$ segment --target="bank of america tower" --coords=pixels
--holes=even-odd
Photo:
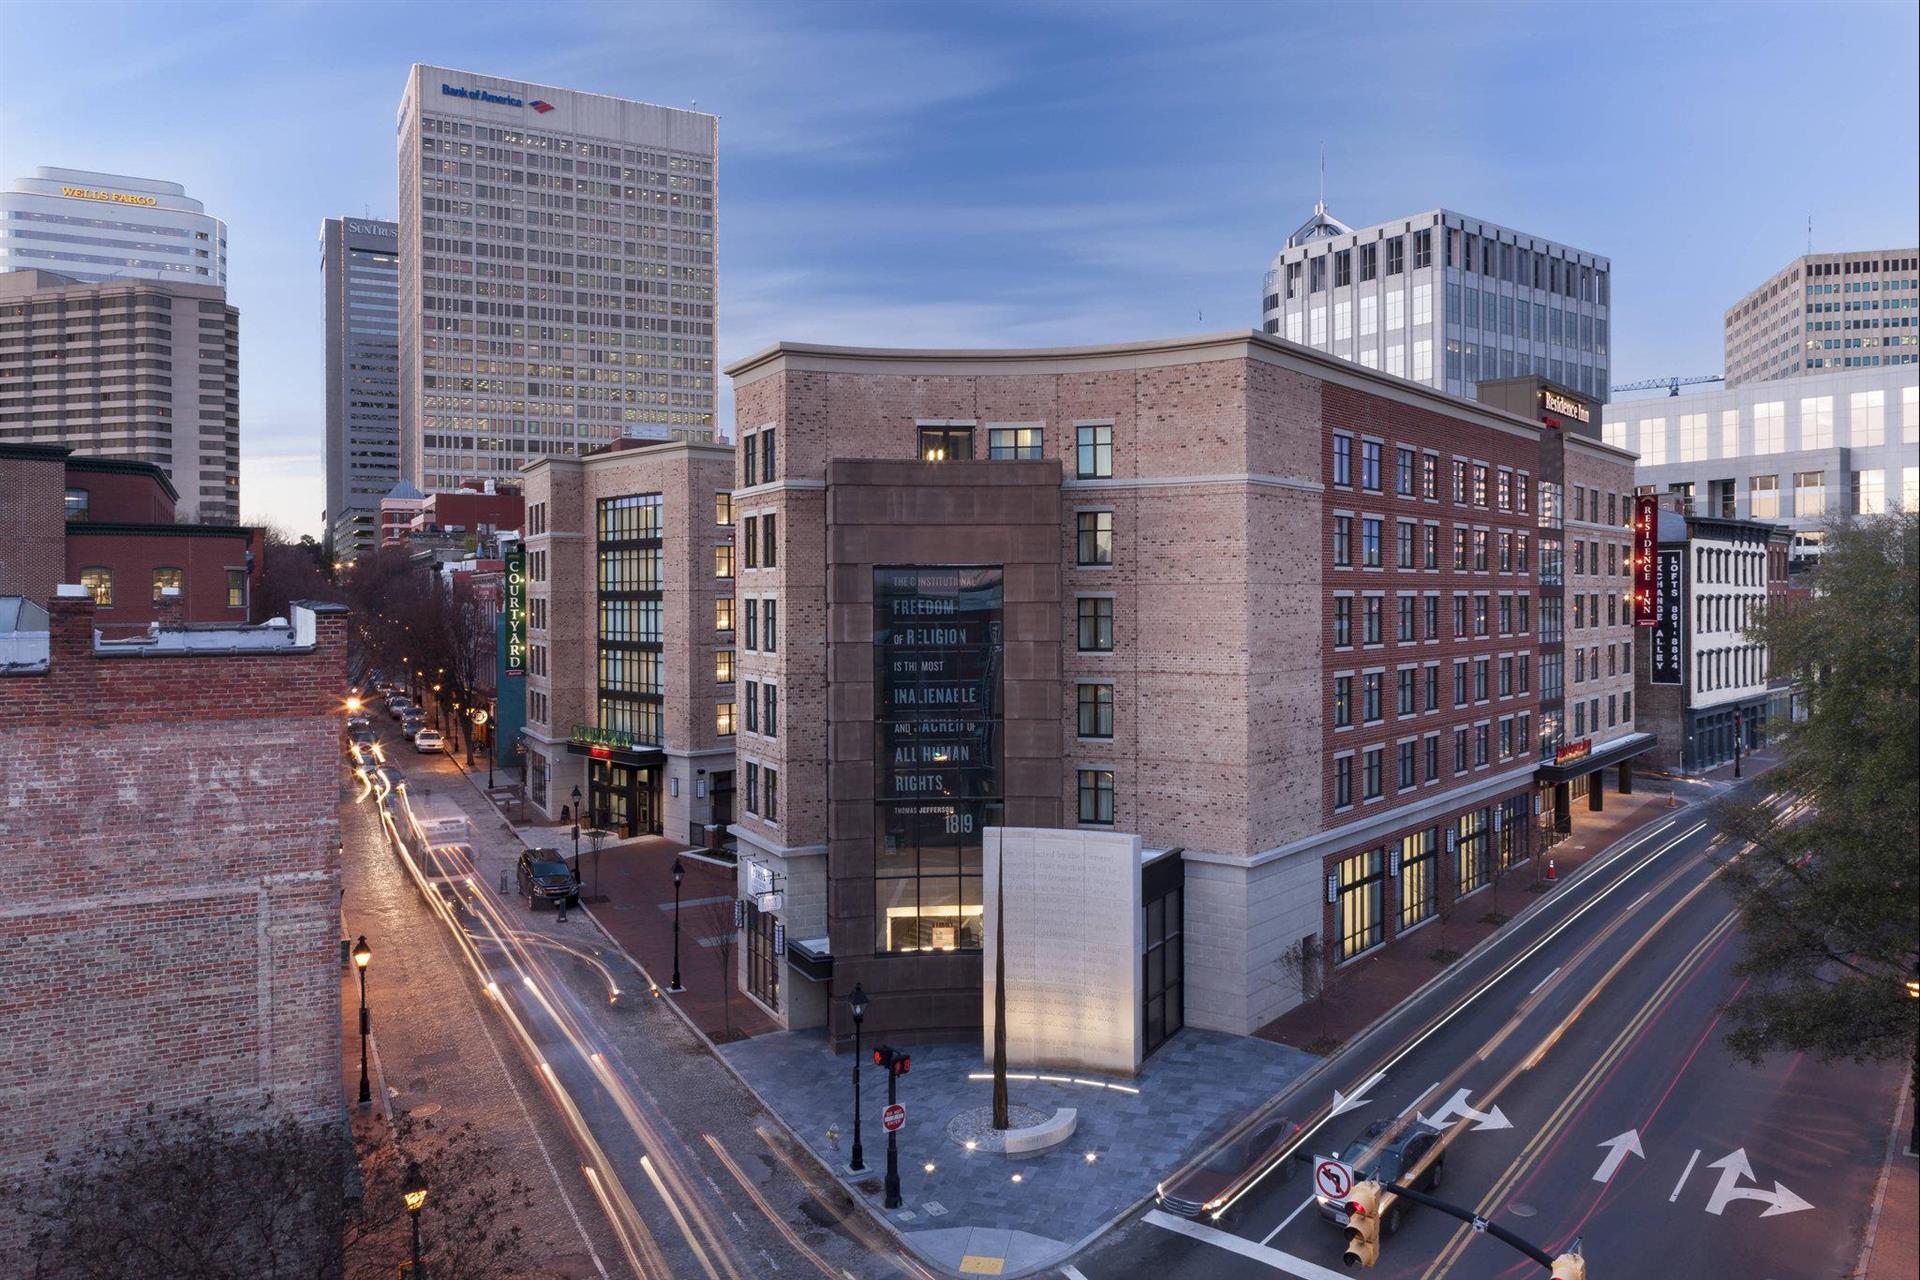
[[[401,474],[424,490],[452,489],[465,479],[506,479],[529,459],[584,452],[637,428],[711,432],[715,415],[717,119],[709,114],[416,64],[407,81],[398,118]]]

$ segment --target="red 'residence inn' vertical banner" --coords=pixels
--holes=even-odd
[[[1632,566],[1633,574],[1633,621],[1636,626],[1655,626],[1658,622],[1658,604],[1657,597],[1659,504],[1655,495],[1641,495],[1634,499]]]

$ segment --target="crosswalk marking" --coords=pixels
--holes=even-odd
[[[1258,1244],[1227,1232],[1157,1210],[1148,1210],[1143,1219],[1156,1226],[1224,1249],[1301,1280],[1343,1280],[1343,1274],[1266,1245]]]

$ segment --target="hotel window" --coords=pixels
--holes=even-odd
[[[1112,770],[1084,769],[1078,771],[1078,821],[1084,824],[1110,825],[1114,823],[1114,774]]]
[[[1474,730],[1475,750],[1475,758],[1474,762],[1476,767],[1484,767],[1489,762],[1489,726],[1485,723],[1475,726]]]
[[[1077,686],[1078,736],[1089,738],[1112,738],[1114,722],[1114,691],[1112,685],[1083,683]]]
[[[1078,649],[1083,652],[1100,651],[1111,651],[1113,647],[1113,599],[1109,597],[1079,597],[1076,602],[1078,629]]]
[[[1352,647],[1352,598],[1348,596],[1337,596],[1334,600],[1334,646],[1340,648]]]
[[[1352,787],[1352,770],[1353,760],[1350,754],[1337,757],[1334,762],[1335,767],[1334,784],[1334,805],[1336,809],[1350,808],[1353,802]]]
[[[161,567],[153,570],[151,584],[152,598],[155,602],[161,600],[163,591],[170,588],[176,591],[184,592],[184,571],[176,567]]]
[[[715,632],[730,632],[734,630],[735,607],[734,599],[728,595],[715,599]]]
[[[1081,425],[1076,428],[1076,476],[1081,479],[1098,478],[1111,478],[1113,474],[1112,425]]]
[[[1440,772],[1439,758],[1440,754],[1440,740],[1438,734],[1430,734],[1424,740],[1424,776],[1426,782],[1434,782],[1439,778]]]
[[[1437,525],[1430,524],[1423,527],[1423,569],[1430,571],[1438,569],[1437,551],[1439,536],[1439,529]]]
[[[1497,566],[1500,573],[1509,573],[1513,571],[1512,547],[1512,535],[1509,531],[1501,530],[1497,536]]]
[[[1499,723],[1499,754],[1502,759],[1510,757],[1513,753],[1513,722],[1511,718],[1503,718]],[[1610,707],[1612,702],[1610,697]]]
[[[1474,701],[1487,701],[1489,694],[1489,682],[1490,658],[1480,657],[1473,660],[1474,690]]]
[[[1512,473],[1504,469],[1497,472],[1496,485],[1496,506],[1503,511],[1511,510],[1512,502]]]
[[[1398,643],[1409,643],[1415,640],[1414,625],[1416,598],[1408,595],[1401,595],[1397,602],[1397,629],[1396,638]]]
[[[750,569],[758,567],[759,559],[759,539],[758,534],[759,518],[755,516],[746,516],[742,523],[742,534],[741,543],[745,568]]]
[[[1351,437],[1336,433],[1332,438],[1333,462],[1333,484],[1350,488],[1352,484],[1352,455],[1353,441]]]
[[[1373,568],[1382,567],[1382,551],[1383,519],[1376,516],[1367,516],[1362,518],[1362,563],[1364,567]]]
[[[717,683],[732,683],[734,679],[734,649],[717,649],[715,653],[715,679]]]
[[[1474,596],[1474,619],[1473,634],[1478,637],[1484,637],[1489,634],[1488,617],[1488,611],[1489,599],[1487,595],[1482,594]]]
[[[1043,439],[1043,429],[1039,427],[990,427],[988,432],[989,442],[989,459],[994,460],[1037,460],[1044,458]]]
[[[1429,664],[1424,670],[1424,709],[1429,712],[1437,710],[1439,706],[1439,664]]]
[[[1349,727],[1353,722],[1353,693],[1351,676],[1336,676],[1334,682],[1334,727]],[[1084,691],[1087,686],[1082,686],[1084,707]]]
[[[1413,342],[1413,355],[1411,377],[1413,381],[1426,382],[1431,381],[1433,374],[1433,342],[1429,339],[1420,339]],[[1417,286],[1415,290],[1417,318],[1420,309],[1418,304],[1424,297],[1428,304],[1427,309],[1430,316],[1430,294],[1426,286]]]
[[[730,544],[722,544],[714,547],[714,574],[716,579],[726,580],[734,578],[734,547]]]
[[[1464,706],[1468,700],[1468,665],[1465,659],[1455,661],[1453,668],[1453,705],[1457,707]]]
[[[761,519],[761,562],[763,567],[770,568],[776,567],[776,548],[777,544],[776,527],[776,514],[767,512]]]
[[[918,425],[918,458],[924,462],[935,462],[972,459],[973,428],[968,425],[936,425]]]
[[[778,737],[778,686],[771,683],[762,684],[763,713],[762,720],[762,732],[768,737]]]
[[[1350,567],[1352,563],[1352,517],[1344,515],[1336,515],[1333,519],[1333,562],[1336,567]]]
[[[1421,460],[1420,496],[1425,500],[1437,500],[1438,466],[1439,458],[1432,454],[1423,454]]]
[[[743,631],[745,646],[749,651],[758,648],[758,600],[749,596],[744,602],[744,617],[745,625]],[[731,621],[731,608],[726,614]],[[723,600],[719,603],[731,604],[731,601]]]
[[[1382,447],[1379,441],[1366,440],[1361,442],[1361,487],[1367,491],[1379,492],[1382,486],[1381,469],[1381,459]]]
[[[64,492],[64,518],[69,521],[85,521],[90,517],[90,498],[89,491],[83,488],[67,488]]]
[[[1363,797],[1367,800],[1379,799],[1383,794],[1383,778],[1384,748],[1377,747],[1366,750],[1363,755]]]
[[[1451,475],[1452,481],[1452,501],[1454,505],[1464,506],[1467,502],[1467,486],[1468,464],[1461,460],[1455,459],[1452,463]]]
[[[1081,566],[1100,566],[1113,564],[1113,513],[1109,511],[1081,512],[1077,514],[1077,564]]]
[[[1488,555],[1490,531],[1483,529],[1477,529],[1472,532],[1473,570],[1478,573],[1487,573],[1489,566],[1489,559]]]
[[[1468,767],[1468,731],[1464,728],[1454,729],[1454,772],[1458,774],[1466,771]]]
[[[1435,888],[1439,837],[1438,827],[1430,827],[1426,831],[1406,836],[1401,840],[1399,929],[1403,932],[1433,915],[1437,908]]]
[[[718,736],[732,736],[735,732],[735,702],[721,702],[716,704],[716,724],[715,731]]]
[[[1513,633],[1513,597],[1504,595],[1499,598],[1498,605],[1498,632],[1502,635],[1509,635]]]
[[[1416,455],[1413,450],[1399,447],[1396,451],[1395,474],[1395,492],[1401,496],[1412,497],[1415,491]]]
[[[1412,668],[1402,668],[1397,673],[1397,714],[1405,717],[1416,713],[1416,670]]]
[[[1488,507],[1488,467],[1482,464],[1475,464],[1472,471],[1473,487],[1473,506],[1480,508]]]
[[[752,487],[756,484],[757,461],[757,438],[750,434],[742,437],[742,487]]]
[[[1423,601],[1424,623],[1424,640],[1433,641],[1439,639],[1439,599],[1437,595],[1428,595]]]
[[[1396,527],[1396,566],[1403,569],[1411,569],[1415,567],[1415,555],[1416,525],[1409,521],[1399,521]]]
[[[747,813],[757,815],[759,811],[759,783],[760,765],[750,761],[744,764],[744,808]]]
[[[1749,508],[1750,518],[1761,519],[1778,517],[1779,511],[1778,477],[1774,475],[1749,477]]]
[[[99,607],[111,607],[113,603],[113,572],[110,568],[95,566],[81,569],[80,582],[88,591]]]
[[[1416,770],[1416,743],[1411,740],[1397,744],[1397,789],[1404,790],[1411,789],[1417,785]]]
[[[764,788],[762,816],[769,822],[777,822],[779,813],[778,771],[771,767],[765,767],[764,772]]]
[[[734,521],[732,495],[726,492],[717,492],[715,496],[715,524],[722,527],[731,526]]]
[[[247,574],[244,569],[227,569],[226,573],[227,585],[227,607],[232,608],[248,608],[248,583]],[[111,574],[108,573],[108,593],[111,594]]]
[[[1362,641],[1364,645],[1375,646],[1382,644],[1382,616],[1383,598],[1379,596],[1369,596],[1364,598],[1363,631]]]
[[[1308,260],[1309,293],[1317,293],[1325,291],[1327,274],[1327,260],[1325,256],[1318,256]]]
[[[744,685],[745,707],[745,730],[750,733],[759,731],[759,721],[758,682],[748,681]]]
[[[1384,849],[1375,848],[1341,861],[1337,871],[1340,924],[1340,942],[1338,958],[1344,961],[1380,944],[1383,938]]]
[[[1453,638],[1464,638],[1467,634],[1467,599],[1465,595],[1456,594],[1453,598]]]
[[[763,482],[770,483],[775,479],[776,465],[776,454],[775,431],[770,428],[760,433],[759,439],[761,456],[761,478]]]
[[[1369,672],[1362,675],[1362,720],[1368,724],[1382,720],[1382,672]]]
[[[769,653],[775,652],[777,648],[776,640],[777,634],[777,600],[770,598],[763,601],[762,650]]]

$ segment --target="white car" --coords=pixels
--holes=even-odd
[[[417,752],[442,752],[445,748],[445,742],[442,734],[435,730],[422,728],[415,735],[413,741]]]

